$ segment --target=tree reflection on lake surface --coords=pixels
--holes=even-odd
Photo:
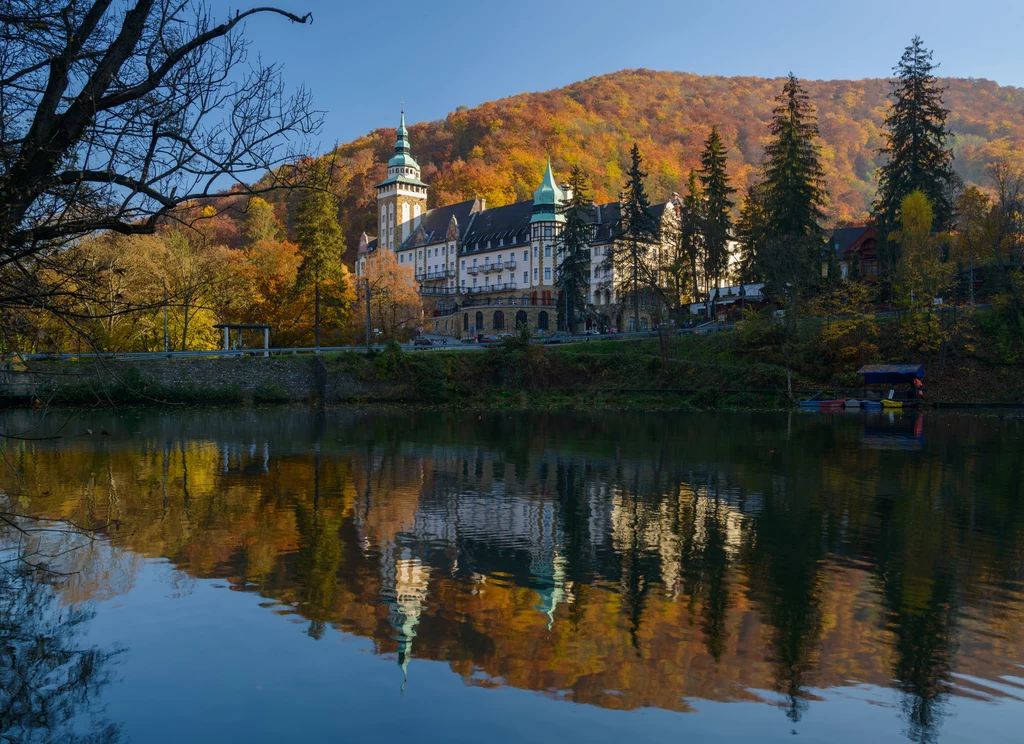
[[[726,740],[781,740],[794,732],[823,740],[1014,741],[1019,731],[1007,723],[1024,715],[1024,485],[1024,417],[956,414],[537,414],[272,408],[264,410],[111,411],[78,415],[59,441],[9,441],[0,486],[28,514],[101,528],[104,543],[64,558],[70,577],[52,585],[55,601],[26,620],[4,614],[5,627],[79,611],[96,644],[123,644],[123,675],[101,691],[108,715],[132,741],[174,740],[177,725],[194,740],[270,740],[277,735],[370,735],[383,718],[419,740],[619,740],[624,732],[646,740],[678,740],[690,734]],[[45,433],[65,418],[22,411],[6,414],[5,430]],[[112,436],[76,435],[88,427]]]

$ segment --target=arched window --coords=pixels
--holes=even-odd
[[[484,326],[483,314],[481,311],[477,311],[475,315],[475,324],[476,332],[479,333],[483,332]]]
[[[524,306],[529,304],[530,299],[528,295],[524,294],[522,297],[522,303]]]
[[[468,313],[464,313],[463,320],[463,331],[468,332],[469,330],[469,317]]]
[[[548,330],[548,313],[545,311],[541,311],[538,315],[538,330],[543,331]]]
[[[528,327],[528,316],[525,310],[521,310],[516,313],[515,319],[516,327],[519,328]]]
[[[493,326],[494,330],[504,330],[504,316],[503,312],[499,310],[500,311],[495,311],[493,318]]]
[[[443,312],[446,308],[446,304],[444,300],[439,300],[437,304],[438,310]]]

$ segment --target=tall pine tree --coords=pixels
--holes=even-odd
[[[337,198],[330,189],[331,182],[328,164],[318,159],[312,162],[305,178],[306,188],[297,207],[295,225],[302,261],[298,269],[296,287],[301,290],[312,288],[314,292],[314,328],[315,346],[320,347],[321,341],[322,305],[324,301],[343,295],[347,289],[347,272],[341,262],[341,256],[345,249],[344,237],[337,219]]]
[[[820,225],[827,196],[817,143],[818,135],[817,121],[807,95],[791,72],[777,101],[769,129],[773,139],[766,148],[766,161],[764,165],[764,202],[767,230],[771,235],[796,237],[821,235]]]
[[[938,65],[932,62],[932,52],[924,48],[921,38],[915,36],[895,68],[896,77],[892,84],[893,105],[885,121],[886,146],[879,151],[889,159],[880,170],[878,196],[874,208],[879,225],[884,235],[894,230],[900,221],[900,208],[904,199],[918,189],[923,192],[934,207],[935,229],[945,229],[953,215],[958,180],[952,168],[953,153],[946,145],[950,134],[946,124],[949,111],[943,107],[942,95],[944,91],[933,74]]]
[[[757,183],[749,186],[744,196],[736,226],[736,235],[740,250],[740,285],[759,281],[761,277],[759,261],[763,254],[762,249],[766,234],[767,215],[764,203],[765,199],[763,184]]]
[[[731,212],[733,207],[732,196],[737,190],[731,186],[726,170],[727,160],[726,150],[717,128],[713,127],[705,145],[701,158],[700,180],[703,187],[704,203],[702,226],[705,259],[703,270],[705,285],[710,295],[712,287],[717,287],[728,267],[729,243],[732,237],[733,227]]]
[[[586,306],[586,295],[589,284],[592,225],[592,211],[587,178],[579,166],[575,165],[571,168],[568,185],[572,193],[565,214],[566,221],[559,239],[559,251],[558,284],[563,295],[562,300],[559,304],[559,313],[565,313],[566,328],[575,334],[577,320]]]
[[[691,170],[689,174],[686,193],[682,199],[679,234],[680,238],[680,252],[687,262],[689,270],[689,282],[691,286],[691,295],[695,301],[700,301],[701,297],[698,266],[703,260],[704,243],[703,228],[703,201],[696,172]]]
[[[621,233],[612,256],[617,284],[617,292],[621,300],[629,300],[633,310],[634,330],[640,330],[640,312],[641,298],[647,291],[651,279],[648,258],[652,245],[657,239],[659,231],[657,222],[651,210],[649,198],[646,192],[645,181],[647,175],[643,170],[643,160],[638,145],[634,143],[631,153],[631,161],[621,205],[622,220]]]

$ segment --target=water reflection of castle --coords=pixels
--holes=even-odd
[[[814,690],[859,683],[898,688],[914,730],[935,731],[948,694],[967,685],[969,694],[993,695],[967,680],[1000,680],[1019,671],[1024,595],[1017,591],[1023,531],[1020,513],[1020,453],[1002,444],[1021,436],[1017,420],[948,417],[926,431],[868,430],[862,417],[596,417],[582,421],[510,415],[450,418],[412,413],[316,419],[296,414],[290,428],[278,412],[240,415],[210,435],[206,419],[179,418],[149,429],[147,444],[115,435],[109,441],[26,445],[17,475],[45,514],[66,514],[69,483],[98,520],[128,524],[115,538],[137,555],[163,555],[194,577],[228,576],[234,585],[278,599],[321,633],[326,626],[371,639],[379,653],[445,662],[470,684],[503,684],[606,707],[688,709],[690,699],[767,700],[759,691],[776,689],[796,719]],[[893,437],[921,442],[911,458],[889,446]],[[871,446],[876,432],[886,436],[885,447]],[[99,462],[111,477],[95,478]]]
[[[430,605],[431,578],[443,576],[481,584],[492,580],[531,588],[537,596],[532,608],[545,616],[549,632],[558,620],[560,608],[573,602],[574,575],[614,583],[626,581],[638,555],[656,573],[643,581],[660,583],[671,597],[681,592],[687,551],[700,550],[709,539],[709,519],[723,532],[725,549],[734,554],[740,548],[742,512],[730,499],[739,492],[717,484],[725,477],[713,473],[687,474],[701,478],[704,485],[693,486],[674,476],[670,493],[647,476],[647,463],[627,463],[610,458],[601,465],[591,457],[575,459],[534,451],[513,463],[500,453],[471,448],[430,447],[409,449],[396,458],[365,457],[364,464],[370,469],[357,479],[354,519],[364,554],[378,555],[382,601],[388,608],[388,620],[398,644],[398,663],[406,670],[421,617]],[[394,487],[380,486],[381,468],[394,468]],[[679,513],[691,512],[684,549]],[[746,507],[756,506],[760,500],[746,493]]]

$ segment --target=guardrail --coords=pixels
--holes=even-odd
[[[161,352],[66,352],[16,353],[7,355],[25,361],[64,361],[94,359],[102,359],[123,361],[186,358],[205,358],[259,356],[289,356],[303,354],[317,354],[366,351],[365,343],[360,345],[308,347],[280,347],[276,348],[196,350]],[[549,343],[553,337],[564,343],[597,340],[622,340],[658,337],[658,331],[645,331],[601,334],[588,334],[535,337],[530,340],[535,343]],[[715,332],[733,329],[733,325],[711,322],[685,329],[673,329],[669,332],[675,335]],[[457,344],[453,346],[414,347],[412,343],[399,345],[404,349],[426,350],[444,348],[459,348]],[[371,349],[382,352],[386,347],[382,344],[372,344]]]

